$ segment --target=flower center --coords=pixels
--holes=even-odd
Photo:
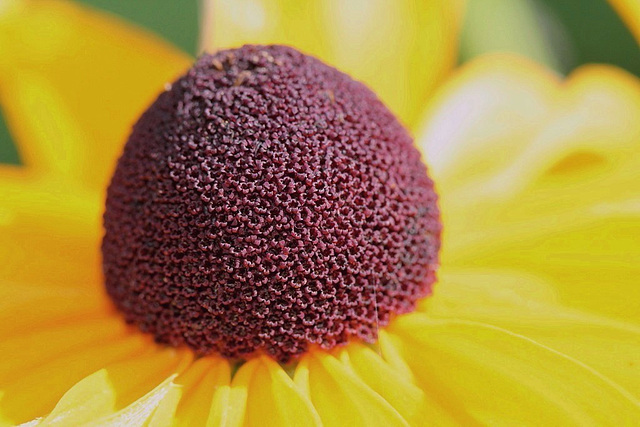
[[[407,131],[367,87],[315,59],[283,46],[248,46],[201,57],[192,68],[160,96],[135,125],[108,189],[104,219],[103,262],[107,291],[128,321],[155,335],[156,340],[174,345],[186,344],[201,354],[216,352],[231,358],[244,358],[263,351],[284,363],[315,345],[328,349],[354,338],[373,343],[380,327],[386,325],[392,316],[413,310],[418,299],[430,293],[437,267],[441,225],[433,185]]]

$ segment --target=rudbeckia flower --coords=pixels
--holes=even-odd
[[[159,110],[149,110],[131,137],[142,151],[149,135],[144,124],[159,119],[178,86],[167,85],[188,68],[191,60],[153,37],[114,18],[61,1],[9,3],[0,13],[1,76],[0,102],[25,165],[0,167],[0,425],[274,425],[466,425],[489,424],[586,425],[633,425],[640,417],[640,329],[637,309],[640,293],[635,279],[640,271],[640,190],[637,178],[640,131],[640,80],[614,67],[587,66],[564,79],[525,59],[502,55],[479,58],[452,73],[442,85],[437,84],[452,64],[440,64],[442,74],[423,83],[407,52],[397,70],[417,81],[361,77],[384,97],[406,123],[417,123],[419,105],[433,89],[416,138],[436,185],[443,225],[441,264],[432,294],[420,300],[412,312],[399,314],[378,329],[376,340],[356,339],[328,350],[312,345],[292,360],[267,354],[251,355],[243,361],[214,352],[204,357],[188,347],[159,344],[135,326],[127,325],[104,291],[100,252],[104,192],[131,125],[164,87]],[[145,187],[151,172],[144,169],[139,182],[126,177],[143,165],[132,160],[136,152],[126,151],[110,188],[106,224],[122,224],[117,210],[135,201],[124,189]],[[124,232],[104,250],[112,256],[112,278],[126,276],[136,265],[120,268],[128,237]],[[209,71],[225,73],[229,65],[215,57],[205,57]],[[406,93],[408,84],[422,85],[408,104],[393,93]],[[145,325],[130,304],[120,301],[120,307],[137,325]],[[240,86],[254,78],[240,72],[229,84]],[[199,79],[198,96],[211,100],[213,96]],[[327,91],[322,106],[330,106],[337,96]],[[434,46],[435,52],[453,48],[448,41]],[[315,52],[329,61],[333,51]],[[197,70],[190,74],[195,81],[202,77]],[[354,88],[354,100],[364,95]],[[188,117],[193,104],[182,109]],[[231,318],[227,330],[235,334]],[[176,130],[167,125],[165,136]]]

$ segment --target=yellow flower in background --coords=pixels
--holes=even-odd
[[[26,167],[0,166],[0,426],[35,420],[31,425],[453,425],[458,424],[633,425],[640,416],[640,329],[637,309],[640,293],[634,278],[640,273],[640,184],[636,178],[640,148],[640,81],[614,67],[586,66],[563,80],[532,63],[512,56],[488,56],[467,64],[450,76],[430,99],[417,141],[424,152],[439,191],[445,229],[439,284],[414,313],[401,316],[382,331],[374,348],[355,342],[331,352],[311,351],[295,366],[284,367],[264,356],[240,365],[218,357],[194,358],[190,351],[163,347],[124,323],[103,295],[99,248],[103,189],[131,124],[158,91],[186,68],[191,60],[156,39],[113,18],[62,1],[11,2],[0,11],[0,78],[13,84],[0,86],[0,99]],[[360,37],[373,43],[360,52],[348,43],[312,41],[327,32],[328,19],[307,21],[274,12],[275,2],[251,2],[263,5],[261,22],[273,22],[271,16],[288,16],[276,35],[257,33],[247,40],[222,25],[247,16],[230,6],[220,11],[213,27],[215,45],[279,41],[303,32],[299,47],[320,55],[374,86],[407,123],[416,123],[423,103],[453,63],[456,39],[425,34],[425,40],[448,40],[425,47],[396,46],[404,53],[394,69],[375,75],[368,72],[389,61],[375,53],[380,34]],[[419,2],[398,2],[398,9],[383,12],[415,34],[410,12]],[[295,5],[281,4],[284,11],[299,11]],[[449,4],[433,1],[424,10]],[[429,48],[434,53],[424,58],[417,53]]]

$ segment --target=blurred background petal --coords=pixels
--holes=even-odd
[[[411,125],[417,120],[423,104],[435,87],[456,63],[458,47],[458,35],[462,20],[463,2],[459,0],[325,0],[212,0],[207,3],[202,46],[208,50],[239,46],[246,43],[261,44],[276,43],[292,45],[324,60],[368,84],[406,124]]]
[[[636,38],[640,43],[640,1],[636,0],[609,0],[612,5],[616,8],[634,34]]]
[[[451,267],[471,268],[484,267],[520,269],[551,280],[560,300],[573,306],[610,316],[639,321],[637,306],[640,296],[637,278],[640,274],[640,156],[640,79],[626,72],[611,66],[585,66],[575,71],[563,82],[540,66],[520,58],[487,56],[477,59],[464,66],[434,99],[420,142],[432,164],[435,177],[440,189],[445,235],[442,257],[443,271]]]
[[[74,2],[58,0],[11,0],[4,3],[0,15],[0,101],[7,125],[15,141],[20,158],[24,164],[44,172],[65,176],[88,188],[102,190],[134,120],[158,93],[165,83],[172,80],[190,64],[190,58],[153,35],[130,25],[115,17],[81,6]]]

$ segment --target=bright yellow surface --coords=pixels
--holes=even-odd
[[[292,380],[278,364],[269,358],[263,356],[248,362],[240,370],[251,369],[248,365],[255,364],[256,366],[248,385],[247,408],[245,419],[245,425],[252,426],[283,426],[287,425],[306,426],[321,426],[322,423],[308,396],[304,395]]]
[[[541,425],[632,425],[640,410],[640,401],[621,386],[587,365],[530,338],[487,323],[454,319],[433,319],[423,314],[412,314],[400,318],[389,330],[399,336],[405,357],[416,374],[419,384],[426,392],[437,396],[442,405],[458,415],[465,415],[484,422],[526,426],[534,420]]]
[[[367,385],[364,381],[345,365],[332,356],[321,352],[317,352],[303,359],[308,370],[309,397],[316,408],[325,426],[341,426],[345,425],[358,426],[376,425],[395,426],[407,426],[407,422],[391,404]]]

